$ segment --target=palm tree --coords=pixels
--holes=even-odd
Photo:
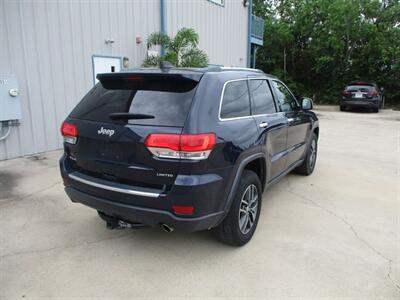
[[[161,61],[167,61],[177,67],[206,67],[208,64],[208,57],[206,53],[199,49],[197,47],[199,41],[199,37],[195,30],[190,28],[181,28],[173,38],[169,37],[167,34],[160,32],[155,32],[149,35],[147,42],[147,48],[149,49],[155,46],[162,46],[165,50],[167,54],[160,56],[151,56],[146,58],[143,63],[143,66],[158,66]]]

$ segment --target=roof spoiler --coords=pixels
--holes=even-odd
[[[98,74],[97,78],[105,89],[111,89],[147,90],[166,91],[174,92],[187,92],[193,89],[197,85],[203,74],[180,74],[160,72],[150,73],[143,73],[119,72],[117,73],[108,73]]]

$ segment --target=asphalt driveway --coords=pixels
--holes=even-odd
[[[43,155],[0,162],[0,299],[68,299],[77,297],[97,299],[160,298],[184,298],[189,296],[202,298],[307,298],[400,299],[400,113],[384,109],[378,114],[371,113],[339,112],[336,107],[320,107],[316,110],[320,119],[320,138],[317,165],[313,176],[289,175],[264,193],[260,223],[252,241],[243,248],[233,248],[219,243],[207,232],[188,234],[163,232],[158,229],[108,231],[92,209],[70,202],[64,193],[58,170],[59,151],[47,153]]]

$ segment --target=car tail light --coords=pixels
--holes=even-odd
[[[61,128],[61,133],[64,139],[64,142],[72,144],[76,144],[78,133],[77,126],[74,124],[63,122]]]
[[[368,93],[369,95],[374,96],[379,96],[379,92],[375,91],[371,91],[373,92]]]
[[[185,159],[196,160],[202,160],[208,158],[211,151],[215,146],[216,138],[214,133],[205,133],[203,134],[152,134],[148,135],[145,141],[145,145],[154,156],[161,158]]]
[[[347,96],[351,94],[347,91],[345,90],[344,89],[341,93],[342,96]]]
[[[185,214],[190,215],[194,213],[194,207],[192,206],[179,206],[173,205],[172,207],[175,214]]]

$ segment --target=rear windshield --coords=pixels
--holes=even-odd
[[[346,87],[346,91],[351,92],[358,92],[356,91],[363,92],[368,92],[375,91],[375,87],[374,86],[362,85],[351,85]]]
[[[71,112],[70,117],[80,119],[94,121],[113,123],[118,123],[122,122],[113,120],[108,116],[112,113],[125,113],[144,114],[154,116],[152,119],[137,119],[122,121],[131,124],[167,126],[173,126],[182,127],[187,117],[196,88],[196,83],[192,83],[191,89],[179,90],[172,88],[165,90],[165,84],[160,92],[155,85],[149,91],[148,87],[142,90],[136,86],[136,89],[129,89],[126,85],[109,89],[104,88],[102,83],[97,83]]]

